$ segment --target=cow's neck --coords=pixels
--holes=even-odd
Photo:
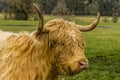
[[[39,72],[38,73],[39,74],[39,77],[38,77],[40,80],[58,80],[57,74],[55,73],[55,71],[53,70],[51,65],[52,64],[48,58],[42,59],[39,64],[38,69]],[[46,60],[47,59],[47,60]],[[37,75],[36,76],[37,76]]]
[[[39,80],[58,80],[57,77],[57,73],[54,72],[56,71],[54,71],[52,63],[55,63],[53,62],[54,60],[53,61],[54,57],[53,59],[54,56],[50,54],[52,53],[49,53],[48,48],[49,44],[48,41],[49,39],[48,34],[43,33],[45,34],[43,35],[38,37],[35,43],[37,43],[35,44],[39,46],[37,50],[36,50],[38,53],[38,57],[39,55],[38,60],[39,64],[38,69],[39,73],[38,71],[38,75],[35,75],[37,76],[35,77],[39,79],[37,80],[41,79]],[[36,79],[34,79],[36,80],[38,79]]]
[[[39,47],[38,46],[39,49],[35,51],[39,52],[37,53],[39,57],[38,58],[39,65],[38,67],[38,71],[39,71],[37,76],[36,74],[36,78],[39,78],[38,79],[39,80],[39,79],[42,80],[58,80],[57,75],[54,71],[53,68],[52,63],[54,63],[54,62],[53,58],[54,60],[53,55],[50,54],[48,50],[48,46],[49,46],[47,41],[45,40],[47,37],[44,38],[43,36],[42,41],[40,40],[41,41],[37,43]],[[34,79],[36,80],[37,80],[37,79]]]

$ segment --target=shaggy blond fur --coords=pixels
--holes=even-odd
[[[76,28],[74,23],[65,21],[62,19],[56,19],[49,21],[44,27],[44,28],[41,34],[40,35],[36,35],[36,31],[30,34],[28,33],[21,33],[17,34],[15,33],[11,33],[0,31],[0,80],[55,80],[59,79],[56,77],[59,75],[71,75],[79,72],[82,70],[77,63],[77,61],[85,61],[86,63],[88,62],[87,59],[84,54],[84,42],[80,31]]]

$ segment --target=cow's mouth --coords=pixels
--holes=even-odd
[[[68,76],[72,76],[79,73],[83,71],[84,70],[78,69],[80,70],[70,71],[68,75]]]
[[[81,72],[87,69],[88,69],[88,65],[86,65],[86,66],[77,62],[76,62],[73,64],[69,67],[68,66],[69,73],[68,74],[69,76],[80,73]]]

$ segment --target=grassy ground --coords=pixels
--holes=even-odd
[[[120,22],[116,23],[109,22],[107,23],[101,22],[103,21],[101,19],[99,26],[94,30],[90,32],[87,32],[83,33],[85,41],[86,41],[86,48],[85,53],[87,57],[89,60],[89,69],[81,73],[71,77],[67,77],[63,76],[63,80],[120,80]],[[3,30],[16,32],[23,31],[27,31],[31,32],[31,31],[35,30],[38,22],[36,21],[24,21],[6,20],[0,20],[0,29],[4,29]],[[89,23],[94,20],[94,17],[76,17],[72,16],[74,17],[69,17],[70,20],[76,21],[76,23],[84,25]],[[54,16],[45,16],[45,22],[49,20],[50,19],[54,18]],[[64,16],[65,19],[68,19],[68,16]],[[104,17],[100,18],[102,19]]]

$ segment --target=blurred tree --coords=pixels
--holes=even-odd
[[[45,14],[51,14],[51,12],[53,13],[60,14],[64,14],[62,15],[70,13],[71,15],[71,13],[77,15],[89,15],[89,14],[91,15],[96,14],[97,10],[98,11],[102,14],[101,15],[107,16],[111,16],[115,13],[116,14],[117,12],[120,17],[120,0],[3,0],[1,1],[6,1],[6,4],[4,4],[5,8],[4,9],[8,11],[11,11],[11,13],[14,13],[15,19],[20,19],[27,20],[29,16],[29,14],[33,12],[33,9],[31,3],[38,1],[42,10]],[[1,8],[2,10],[3,8],[3,7]],[[116,3],[118,4],[115,4]],[[1,7],[1,4],[0,6]],[[60,13],[61,12],[63,13]]]
[[[113,9],[113,16],[112,20],[115,24],[118,20],[119,15],[120,17],[120,2],[116,2],[118,1],[114,2]]]
[[[84,4],[86,0],[66,0],[66,5],[67,3],[68,10],[74,12],[75,15],[83,15],[84,13],[85,4]]]
[[[0,13],[2,10],[2,3],[0,3]]]
[[[85,7],[85,14],[93,15],[97,13],[99,8],[98,5],[99,4],[92,3],[88,5]]]
[[[113,10],[113,1],[115,0],[98,0],[98,2],[101,14],[104,15],[108,16],[112,15],[113,11],[112,8]]]
[[[7,4],[14,15],[14,19],[21,20],[27,20],[29,18],[29,14],[33,11],[33,9],[32,5],[33,7],[32,3],[36,1],[34,0],[7,0],[6,4]]]
[[[6,0],[0,0],[0,11],[1,13],[5,5],[4,4]]]
[[[60,0],[62,1],[58,1],[56,5],[52,11],[51,13],[55,15],[67,15],[68,10],[67,7],[65,0]]]
[[[56,6],[56,3],[60,0],[39,0],[40,7],[41,7],[43,12],[46,14],[51,14],[52,9],[53,11],[54,6]]]
[[[113,13],[112,22],[116,23],[117,21],[118,23],[118,13]]]
[[[114,2],[113,7],[113,14],[118,14],[116,15],[120,16],[120,2]]]
[[[0,0],[0,12],[4,12],[5,13],[4,18],[5,19],[12,19],[12,15],[10,7],[6,4],[6,1],[8,0]]]

